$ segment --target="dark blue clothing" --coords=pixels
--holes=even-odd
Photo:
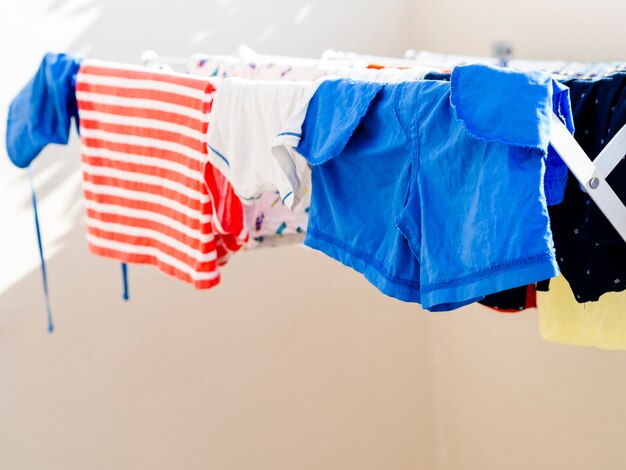
[[[550,215],[559,266],[564,276],[568,281],[576,299],[580,302],[596,301],[603,293],[626,290],[626,245],[574,178],[570,176],[563,204],[550,208]],[[626,124],[626,74],[621,73],[597,80],[574,79],[565,82],[570,88],[576,129],[575,138],[590,158],[594,159],[620,128]],[[606,179],[622,201],[626,201],[626,165],[622,161]]]

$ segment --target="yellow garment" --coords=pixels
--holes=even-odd
[[[541,335],[544,340],[553,342],[573,345],[590,346],[610,350],[626,350],[626,292],[617,293],[613,292],[604,294],[599,301],[582,304],[577,302],[567,282],[563,276],[550,280],[550,292],[538,292],[537,302]]]

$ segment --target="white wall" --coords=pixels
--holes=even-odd
[[[76,142],[70,147],[49,148],[35,163],[57,331],[47,335],[27,179],[0,154],[0,397],[0,468],[17,469],[321,469],[417,469],[432,470],[589,469],[622,470],[626,463],[620,437],[626,434],[624,355],[541,343],[534,311],[518,316],[502,316],[474,306],[452,314],[425,315],[416,307],[385,298],[358,275],[319,254],[298,247],[239,254],[223,272],[223,284],[210,292],[196,291],[149,268],[130,267],[131,303],[120,302],[119,264],[86,253]],[[251,0],[187,1],[183,2],[120,0],[5,0],[0,7],[0,110],[34,71],[45,50],[61,50],[134,63],[145,48],[182,57],[193,52],[228,52],[241,42],[267,53],[317,56],[325,47],[399,56],[407,47],[475,54],[488,53],[492,40],[513,40],[518,56],[585,59],[626,58],[617,29],[624,7],[616,1],[595,9],[576,0],[547,2],[478,1],[466,7],[463,2],[359,1],[262,2]]]
[[[119,264],[87,254],[82,215],[77,144],[47,149],[35,163],[56,330],[52,336],[47,333],[26,172],[11,167],[2,148],[0,163],[0,469],[208,469],[433,468],[432,401],[426,324],[413,305],[401,305],[380,295],[359,276],[316,253],[298,247],[237,255],[224,271],[221,287],[201,293],[152,269],[130,266],[131,303],[121,303]],[[185,56],[195,52],[225,53],[244,43],[262,52],[318,56],[326,46],[398,55],[409,45],[408,2],[391,0],[381,12],[378,3],[358,1],[260,2],[253,0],[188,1],[6,0],[0,3],[0,121],[4,124],[8,100],[31,76],[45,50],[65,50],[95,57],[136,63],[143,49],[152,48],[163,54]]]
[[[550,344],[539,340],[536,312],[515,316],[497,316],[488,312],[468,309],[465,314],[430,317],[431,353],[436,406],[437,466],[439,470],[520,470],[524,469],[615,470],[626,468],[626,454],[622,439],[626,434],[626,377],[626,354]],[[453,0],[425,1],[413,0],[412,48],[460,54],[489,55],[492,42],[503,40],[513,43],[515,56],[519,58],[576,60],[581,61],[626,60],[626,43],[623,38],[626,3],[622,0],[608,0],[596,3],[579,0],[477,0],[473,1]]]
[[[474,0],[470,1],[456,0],[412,0],[412,48],[459,54],[491,55],[491,43],[504,40],[512,43],[516,58],[541,59],[556,59],[589,62],[626,60],[626,53],[623,36],[626,4],[623,0],[604,0],[597,2],[582,0]]]

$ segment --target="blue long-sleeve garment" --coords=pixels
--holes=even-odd
[[[44,57],[36,74],[12,101],[9,108],[6,135],[6,148],[11,161],[20,168],[28,167],[46,145],[51,143],[60,144],[68,144],[72,115],[76,120],[76,124],[78,129],[78,117],[74,86],[75,77],[80,65],[80,59],[66,54],[47,53]]]

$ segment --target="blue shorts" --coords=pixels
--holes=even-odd
[[[550,128],[549,117],[554,109],[570,126],[571,120],[568,91],[544,74],[516,72],[476,65],[455,68],[451,82],[430,81],[378,84],[341,79],[323,82],[310,104],[303,127],[303,135],[298,150],[312,166],[312,197],[306,243],[360,272],[383,293],[405,301],[418,302],[431,311],[446,311],[474,302],[488,294],[546,279],[558,274],[543,185]]]

